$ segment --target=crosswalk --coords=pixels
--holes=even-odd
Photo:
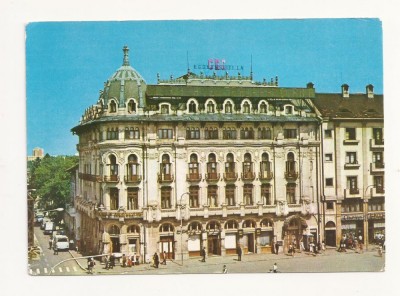
[[[55,269],[51,270],[51,268],[43,267],[45,268],[30,268],[28,272],[30,276],[31,275],[40,275],[59,274],[63,274],[67,275],[68,273],[73,274],[73,273],[77,273],[79,270],[77,267],[73,266],[74,267],[70,267],[66,266],[68,267],[56,267]]]

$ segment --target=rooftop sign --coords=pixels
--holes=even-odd
[[[219,59],[211,58],[213,59],[208,59],[208,60],[207,64],[196,64],[192,67],[195,69],[202,70],[226,70],[224,71],[231,70],[243,70],[244,68],[243,66],[239,65],[227,65],[225,59]]]

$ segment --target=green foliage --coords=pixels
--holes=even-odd
[[[71,191],[70,182],[71,178],[70,174],[67,170],[78,163],[78,158],[75,156],[62,156],[52,157],[47,154],[42,160],[37,163],[32,164],[28,164],[28,169],[30,169],[30,187],[36,189],[36,195],[40,197],[39,206],[45,209],[51,209],[61,207],[65,208],[66,203],[70,200],[70,189]]]

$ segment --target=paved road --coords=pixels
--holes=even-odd
[[[31,275],[47,275],[50,273],[54,275],[81,275],[85,273],[76,262],[75,260],[67,261],[63,263],[58,266],[52,271],[51,270],[55,265],[64,260],[71,259],[73,258],[69,251],[59,251],[58,255],[54,255],[53,250],[50,250],[48,242],[50,237],[49,235],[44,235],[42,230],[38,227],[35,226],[34,230],[35,238],[36,245],[40,246],[41,252],[40,260],[29,260],[28,273]]]

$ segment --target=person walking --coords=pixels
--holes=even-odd
[[[201,254],[199,254],[203,257],[202,258],[201,262],[205,262],[206,252],[205,248],[204,246],[202,250],[201,248]]]
[[[279,252],[279,245],[278,241],[276,241],[275,246],[275,252],[277,256]]]
[[[223,265],[223,269],[222,272],[223,274],[227,274],[228,273],[226,265]]]
[[[125,254],[123,254],[122,257],[122,267],[126,267],[126,265],[127,259]]]
[[[106,255],[104,261],[105,259],[105,268],[107,271],[110,267],[110,260],[109,255]]]
[[[162,254],[162,258],[163,260],[161,264],[166,265],[166,261],[167,257],[166,251],[165,250]]]
[[[153,257],[154,265],[155,268],[159,268],[159,257],[157,253],[158,252],[155,252]]]
[[[304,250],[305,252],[304,242],[302,238],[300,241],[300,252],[301,254]]]
[[[112,269],[115,267],[115,256],[112,254],[111,253],[110,259],[109,268]]]
[[[55,243],[53,247],[54,253],[54,255],[58,255],[58,250],[57,243]]]
[[[51,237],[49,239],[49,249],[53,248],[52,247],[52,245],[53,241]]]
[[[273,268],[273,273],[277,273],[278,271],[277,263],[274,263]]]
[[[95,265],[95,263],[93,257],[89,257],[91,258],[88,258],[87,264],[88,268],[87,266],[88,272],[89,274],[93,274],[93,269]]]
[[[239,244],[237,247],[238,262],[239,261],[241,261],[242,254],[242,250]]]

